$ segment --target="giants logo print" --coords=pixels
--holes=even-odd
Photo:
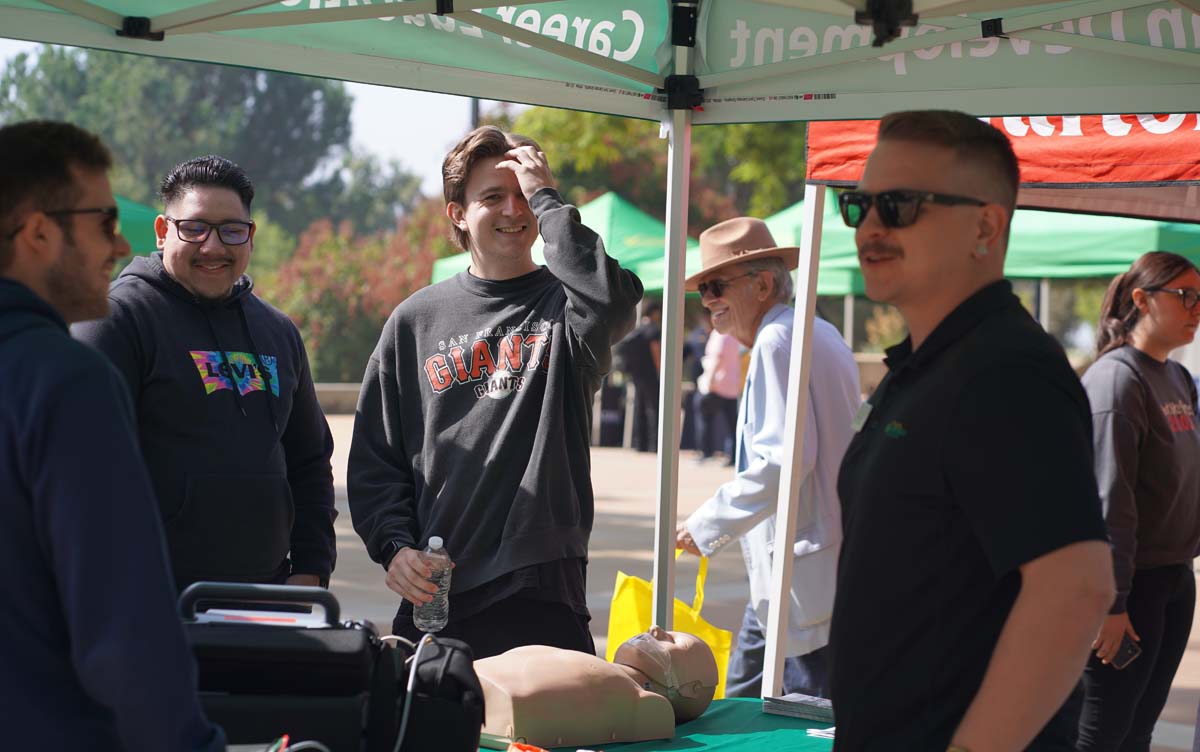
[[[444,352],[433,355],[425,360],[424,371],[435,394],[440,394],[457,385],[473,384],[476,398],[502,399],[524,387],[527,373],[540,369],[548,371],[551,340],[551,331],[533,333],[513,333],[497,337],[476,338],[470,345],[454,345]]]

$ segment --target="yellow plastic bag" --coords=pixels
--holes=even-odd
[[[647,631],[652,625],[652,584],[644,579],[618,571],[609,616],[606,659],[611,662],[618,647],[634,635]],[[718,685],[713,699],[724,698],[728,662],[731,650],[732,632],[714,626],[701,617],[708,566],[708,558],[701,557],[697,574],[695,599],[691,606],[676,598],[674,602],[674,623],[673,630],[693,634],[709,645],[714,655],[718,670]],[[681,554],[683,550],[677,550],[676,558]]]

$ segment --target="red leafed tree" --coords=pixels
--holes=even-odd
[[[347,223],[335,226],[329,219],[313,223],[301,236],[295,253],[279,270],[273,296],[277,305],[291,316],[299,328],[307,348],[315,381],[359,382],[389,314],[401,301],[430,282],[434,258],[452,252],[446,223],[438,202],[429,202],[418,207],[400,223],[393,234],[357,237]]]

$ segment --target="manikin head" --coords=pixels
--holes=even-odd
[[[718,670],[712,651],[706,643],[691,634],[664,630],[654,625],[649,631],[630,638],[616,650],[613,661],[634,669],[646,678],[643,688],[667,698],[674,709],[677,724],[692,720],[702,715],[712,701],[718,682]]]

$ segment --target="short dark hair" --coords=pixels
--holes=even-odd
[[[952,149],[961,160],[986,169],[996,178],[997,184],[1003,191],[1003,203],[1011,215],[1015,208],[1020,179],[1019,163],[1010,141],[1001,131],[977,118],[962,112],[941,110],[895,112],[887,115],[879,122],[878,140],[908,141]]]
[[[1131,295],[1135,289],[1145,289],[1164,286],[1181,274],[1197,270],[1195,265],[1185,257],[1169,252],[1155,251],[1142,254],[1131,266],[1130,270],[1113,278],[1107,289],[1101,305],[1097,341],[1097,357],[1128,343],[1140,317],[1140,312]]]
[[[533,139],[521,135],[508,133],[495,126],[487,125],[475,129],[462,138],[444,159],[442,169],[444,198],[447,203],[464,204],[465,190],[471,171],[480,160],[502,156],[512,149],[527,145],[541,149]],[[469,249],[469,234],[453,225],[453,237],[457,245],[465,251]]]
[[[42,120],[34,120],[0,127],[0,214],[0,271],[6,270],[12,262],[13,248],[11,236],[17,229],[23,215],[30,211],[50,211],[69,208],[79,199],[81,191],[72,170],[82,169],[103,172],[111,168],[112,158],[109,151],[97,136],[70,123]],[[54,217],[64,231],[69,233],[68,217]]]
[[[245,209],[249,212],[255,191],[252,182],[243,169],[236,163],[224,157],[213,155],[208,155],[187,160],[173,167],[163,179],[160,188],[160,194],[165,206],[179,199],[189,190],[199,187],[215,187],[229,189],[237,193]]]

